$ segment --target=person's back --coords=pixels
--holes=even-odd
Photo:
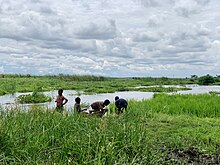
[[[105,113],[106,112],[105,107],[109,105],[110,103],[110,102],[107,98],[104,102],[102,101],[97,101],[91,104],[92,111],[89,112],[93,113],[91,112],[96,112]]]
[[[120,99],[117,95],[115,98],[115,106],[116,106],[118,110],[118,114],[122,113],[124,109],[125,110],[126,110],[128,105],[128,103],[125,99],[121,98]]]
[[[91,108],[95,111],[100,111],[98,110],[104,109],[105,106],[103,101],[97,101],[91,104]]]

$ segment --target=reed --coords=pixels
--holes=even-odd
[[[0,163],[5,164],[105,164],[187,164],[199,162],[201,164],[218,163],[219,148],[220,142],[219,138],[220,134],[219,130],[220,124],[218,108],[219,110],[219,98],[215,95],[168,95],[163,94],[157,95],[152,99],[139,101],[130,100],[128,110],[121,115],[114,114],[114,104],[110,105],[109,113],[103,118],[85,116],[75,113],[60,114],[50,109],[46,109],[38,106],[34,106],[27,111],[22,111],[18,109],[11,110],[6,112],[2,110],[0,117]],[[177,151],[186,151],[192,151],[196,156],[192,158],[184,157],[182,152],[182,157],[177,155]],[[198,160],[196,153],[205,156]],[[197,103],[197,105],[192,104]]]
[[[210,95],[211,94],[206,94],[194,95],[190,94],[184,95],[178,94],[174,95],[162,94],[154,94],[154,99],[150,100],[146,100],[142,103],[147,106],[148,106],[151,111],[152,111],[169,114],[174,115],[187,115],[201,117],[211,117],[209,118],[216,117],[220,117],[220,98],[218,95],[214,94]]]

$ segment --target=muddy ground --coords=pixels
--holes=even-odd
[[[179,149],[177,148],[173,149],[169,149],[168,152],[167,156],[165,157],[164,164],[183,164],[200,165],[220,165],[220,148],[216,148],[216,153],[214,154],[210,154],[203,152],[199,151],[197,148],[191,147],[187,149]]]

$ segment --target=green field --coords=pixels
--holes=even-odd
[[[127,112],[119,116],[114,113],[115,108],[113,102],[109,107],[109,111],[107,115],[102,118],[85,116],[74,113],[65,114],[63,115],[48,109],[43,109],[37,106],[33,106],[27,113],[16,109],[6,112],[1,110],[0,121],[0,164],[89,164],[93,165],[112,164],[153,164],[219,164],[220,162],[220,130],[219,132],[220,124],[220,99],[216,94],[188,95],[176,95],[156,94],[153,99],[140,101],[130,100]]]
[[[67,90],[76,90],[80,92],[83,92],[87,94],[96,93],[111,93],[117,91],[145,91],[166,92],[170,92],[180,90],[190,90],[184,87],[180,89],[173,87],[167,88],[163,88],[162,85],[167,85],[192,84],[197,82],[193,79],[186,79],[176,78],[177,79],[166,78],[111,78],[92,76],[76,76],[78,75],[71,76],[67,75],[51,76],[34,76],[10,75],[6,75],[3,77],[0,76],[0,95],[10,94],[17,92],[38,92],[56,90],[60,88]],[[152,86],[154,85],[159,85],[158,87],[144,88],[135,88],[141,86]]]

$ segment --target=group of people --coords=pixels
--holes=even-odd
[[[110,104],[110,101],[107,99],[103,101],[98,101],[94,102],[90,105],[91,109],[82,109],[81,106],[81,101],[80,97],[76,97],[75,99],[74,110],[79,113],[82,112],[88,112],[90,114],[103,114],[107,111],[106,107]],[[59,89],[58,91],[58,95],[55,101],[56,103],[56,110],[60,112],[62,112],[64,110],[64,106],[68,101],[68,100],[63,94],[63,89]],[[123,111],[127,109],[128,103],[125,99],[121,98],[120,98],[117,96],[115,96],[115,105],[117,108],[117,113],[119,114],[123,113]]]

